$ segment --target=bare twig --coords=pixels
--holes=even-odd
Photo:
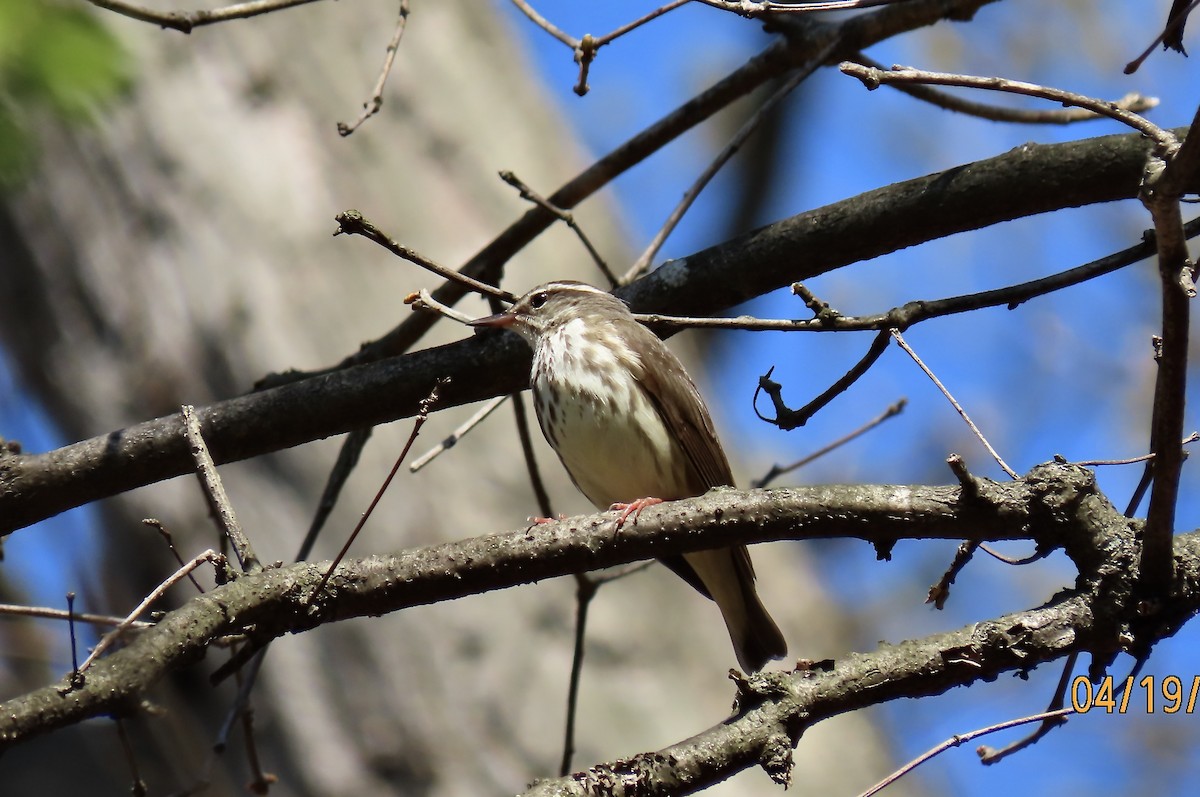
[[[244,572],[251,573],[261,570],[262,566],[231,505],[213,460],[204,441],[194,406],[182,405],[181,412],[184,423],[184,430],[193,459],[196,465],[196,472],[211,513],[221,532],[230,543]]]
[[[193,28],[237,19],[243,19],[309,3],[316,0],[252,0],[218,9],[187,12],[161,12],[121,0],[87,0],[97,7],[137,20],[154,24],[186,33],[190,33]]]
[[[573,50],[578,47],[579,41],[560,29],[541,15],[525,0],[512,0],[513,4],[536,25]]]
[[[1155,243],[1152,235],[1146,235],[1141,243],[1090,262],[1049,276],[997,289],[940,299],[914,301],[882,313],[860,316],[849,316],[834,312],[814,312],[816,317],[811,319],[763,319],[746,316],[718,318],[664,315],[660,314],[634,314],[641,323],[656,327],[707,328],[754,331],[839,331],[884,330],[894,327],[906,329],[927,320],[989,307],[1006,306],[1011,310],[1031,299],[1071,287],[1131,265],[1155,254]],[[1190,239],[1200,235],[1200,219],[1194,219],[1184,224],[1184,236]],[[798,284],[792,287],[796,293],[805,289]]]
[[[756,415],[762,420],[772,424],[785,431],[804,425],[813,415],[850,387],[855,382],[875,363],[887,348],[889,340],[888,331],[880,331],[876,336],[866,354],[844,375],[821,394],[797,411],[787,407],[782,398],[782,385],[771,380],[772,368],[760,379],[752,399]],[[761,414],[756,407],[759,392],[766,392],[771,399],[776,416],[772,419]]]
[[[1162,40],[1164,48],[1173,49],[1186,57],[1187,53],[1183,43],[1183,37],[1187,19],[1200,3],[1200,0],[1173,0],[1168,15],[1168,20],[1164,28]]]
[[[984,543],[980,543],[979,548],[987,554],[1002,563],[1014,566],[1020,566],[1032,563],[1040,560],[1044,558],[1048,555],[1049,551],[1035,551],[1034,553],[1024,557],[1011,557],[1000,553]]]
[[[894,88],[910,96],[944,109],[992,121],[1029,124],[1069,124],[1105,118],[1104,116],[1086,108],[1024,109],[1004,107],[971,101],[921,84],[893,84]],[[1131,92],[1118,99],[1107,103],[1113,107],[1136,113],[1152,109],[1160,104],[1159,99]],[[862,53],[857,53],[853,60],[866,67],[883,70],[885,66]]]
[[[249,691],[247,691],[245,700],[238,714],[241,720],[247,764],[252,776],[246,787],[251,794],[268,796],[271,786],[278,782],[278,776],[263,769],[258,751],[254,726],[254,710],[249,701]],[[248,679],[240,669],[235,676],[252,687],[256,680],[257,672],[251,673]],[[261,661],[264,650],[254,659]]]
[[[1112,466],[1133,464],[1153,460],[1155,456],[1154,452],[1138,456],[1122,459],[1096,460],[1088,460],[1071,463],[1084,467]],[[1186,437],[1182,439],[1181,444],[1185,446],[1194,442],[1200,441],[1200,432],[1193,432]]]
[[[171,587],[201,565],[207,562],[219,566],[224,557],[212,549],[208,549],[187,562],[147,595],[129,615],[110,632],[104,636],[78,670],[81,674],[127,630],[132,627],[139,616]]]
[[[798,69],[769,97],[754,112],[742,125],[730,140],[705,168],[688,189],[646,248],[622,278],[621,284],[628,284],[646,272],[669,236],[674,230],[700,194],[722,167],[733,157],[779,103],[823,64],[838,42],[832,39],[823,49],[813,54],[802,68]]]
[[[871,797],[922,764],[945,751],[959,746],[981,736],[1035,722],[1045,722],[1049,720],[1057,720],[1061,722],[1066,716],[1075,713],[1073,708],[1062,708],[1000,723],[963,734],[956,734],[903,766],[869,789],[861,793],[858,797]]]
[[[1019,476],[1012,470],[991,445],[958,402],[933,372],[927,367],[916,353],[907,343],[897,329],[891,329],[889,333],[939,389],[951,404],[974,434],[981,442],[1003,471],[1016,480]]]
[[[156,529],[163,538],[178,565],[182,567],[184,565],[184,561],[173,542],[173,537],[161,520],[154,518],[146,518],[142,520],[143,525]],[[191,573],[188,577],[199,592],[203,593],[204,589]]]
[[[303,561],[308,559],[315,545],[316,540],[333,510],[343,488],[358,463],[364,449],[372,434],[372,426],[349,431],[339,450],[338,457],[328,477],[312,521],[295,557],[295,561]]]
[[[800,468],[848,443],[903,411],[907,403],[907,398],[901,398],[890,406],[882,413],[853,431],[806,456],[786,466],[773,465],[767,473],[759,479],[752,482],[751,486],[757,489],[765,487],[780,476]]]
[[[449,378],[442,378],[437,381],[428,396],[422,401],[420,410],[414,420],[413,428],[398,458],[368,507],[358,521],[340,550],[309,597],[310,604],[320,596],[333,573],[344,558],[352,544],[386,491],[413,445],[433,406],[437,401],[439,389],[448,382]]]
[[[462,324],[467,325],[474,319],[470,316],[462,313],[440,302],[426,289],[422,289],[407,296],[403,299],[404,304],[412,306],[414,310],[426,310],[438,314]]]
[[[934,604],[935,609],[942,610],[950,594],[950,588],[961,571],[972,558],[980,543],[976,541],[964,541],[957,548],[955,556],[950,565],[936,584],[929,589],[925,602]]]
[[[74,602],[76,595],[73,591],[66,593],[66,598],[68,606],[67,612],[68,630],[70,642],[71,652],[72,671],[70,679],[72,686],[78,686],[82,684],[82,678],[79,666],[77,652],[77,636],[75,626]]]
[[[453,447],[466,434],[490,415],[493,411],[510,398],[511,393],[505,395],[497,396],[485,403],[483,407],[442,441],[412,462],[410,466],[410,472],[416,472],[422,468],[445,451]]]
[[[575,727],[578,704],[578,698],[585,648],[585,641],[588,612],[591,602],[601,584],[586,574],[577,574],[575,578],[577,587],[576,594],[576,611],[574,644],[569,683],[564,734],[563,752],[559,770],[560,776],[565,776],[571,772],[571,764],[574,752]]]
[[[119,716],[114,718],[121,746],[132,780],[130,792],[135,797],[144,797],[147,793],[147,787],[140,774],[135,753],[127,734],[123,719]]]
[[[814,0],[810,2],[803,0],[793,3],[770,2],[772,0],[697,0],[702,4],[737,14],[744,17],[759,17],[780,14],[798,14],[829,11],[862,9],[893,4],[904,0]]]
[[[982,764],[988,765],[996,763],[1009,755],[1033,745],[1052,730],[1066,722],[1066,717],[1049,716],[1041,724],[1034,732],[999,749],[981,745],[976,751]],[[1065,698],[1078,657],[1078,652],[1072,652],[1066,658],[1055,692],[1046,708],[1046,712],[1055,712],[1064,708]]]
[[[847,61],[838,65],[841,72],[858,79],[870,90],[882,84],[913,83],[945,85],[1007,92],[1036,97],[1086,109],[1121,122],[1151,139],[1161,148],[1170,148],[1178,145],[1174,135],[1134,112],[1117,107],[1113,103],[1084,95],[1021,81],[1014,81],[996,77],[983,77],[926,71],[903,66],[895,66],[890,70],[882,70]]]
[[[125,619],[116,616],[88,613],[74,612],[73,607],[69,610],[11,604],[0,604],[0,615],[32,617],[83,622],[99,625],[120,625]],[[144,628],[152,626],[153,622],[136,621],[129,626],[135,628]],[[69,593],[72,597],[75,593]]]
[[[391,39],[386,49],[385,58],[378,78],[373,90],[371,98],[363,104],[363,110],[355,121],[349,124],[338,122],[337,126],[338,134],[344,137],[350,135],[369,118],[379,112],[383,103],[383,93],[387,79],[392,69],[401,39],[405,30],[409,12],[409,0],[400,0],[399,7],[399,17]]]
[[[511,394],[514,413],[514,417],[523,456],[528,473],[530,484],[535,496],[540,511],[543,517],[553,517],[551,502],[539,469],[534,452],[527,411],[522,397],[519,393]]]
[[[340,225],[333,235],[356,234],[371,240],[396,255],[453,282],[457,283],[482,295],[494,297],[510,303],[515,302],[516,296],[462,273],[454,271],[434,262],[414,251],[399,244],[380,230],[356,210],[348,210],[338,214],[335,218]]]
[[[502,180],[517,189],[521,197],[552,213],[567,225],[577,236],[591,257],[593,261],[612,287],[618,286],[619,282],[602,256],[576,221],[573,214],[554,205],[532,189],[511,171],[506,170],[498,173]]]
[[[1200,4],[1200,0],[1191,0],[1184,9],[1180,7],[1185,0],[1174,0],[1167,23],[1161,32],[1139,56],[1125,66],[1124,73],[1131,74],[1137,70],[1159,44],[1175,49],[1184,54],[1182,39],[1182,34],[1185,23],[1191,12]]]
[[[578,79],[573,90],[578,96],[584,96],[590,90],[587,81],[591,64],[600,48],[635,29],[685,4],[691,0],[672,0],[637,19],[618,28],[608,34],[598,37],[589,34],[577,39],[556,26],[540,14],[525,0],[512,0],[515,6],[536,25],[572,50],[574,59],[580,68]]]

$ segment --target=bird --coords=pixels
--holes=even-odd
[[[560,279],[537,287],[520,297],[507,311],[471,321],[473,327],[510,329],[520,335],[534,351],[530,380],[536,414],[543,435],[557,454],[574,484],[600,510],[620,510],[618,529],[632,513],[635,524],[642,509],[653,504],[701,495],[714,487],[733,486],[732,471],[703,398],[680,361],[658,337],[637,321],[622,299],[585,283]],[[757,595],[753,566],[745,544],[663,558],[662,562],[717,604],[729,633],[737,661],[745,672],[755,672],[787,653],[785,638]]]

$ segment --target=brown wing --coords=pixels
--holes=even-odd
[[[734,485],[730,464],[718,438],[709,412],[696,386],[678,359],[657,336],[632,319],[621,319],[621,334],[630,336],[636,342],[636,348],[642,355],[642,368],[633,374],[662,417],[668,429],[679,441],[689,461],[689,484],[691,496],[659,496],[665,498],[682,498],[700,495],[714,487]],[[703,594],[712,597],[696,573],[681,555],[661,559],[665,565]],[[738,545],[729,549],[735,567],[740,571],[743,588],[753,591],[754,571],[746,546]]]
[[[662,496],[673,499],[700,495],[713,487],[734,485],[731,468],[718,438],[708,410],[698,390],[678,359],[653,333],[632,319],[622,320],[622,326],[629,325],[629,330],[622,329],[622,333],[633,337],[642,356],[642,368],[633,374],[656,408],[670,432],[678,440],[691,465],[689,479],[690,495]]]

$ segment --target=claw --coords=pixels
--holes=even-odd
[[[642,510],[647,507],[663,503],[664,499],[649,497],[634,500],[632,503],[615,503],[610,506],[610,511],[621,511],[622,513],[617,520],[616,529],[622,528],[629,516],[632,514],[634,524],[636,524]]]
[[[541,525],[557,521],[561,521],[567,519],[568,516],[564,513],[559,513],[557,518],[553,518],[538,516],[531,516],[527,518],[527,522],[530,524],[530,528],[536,525]]]

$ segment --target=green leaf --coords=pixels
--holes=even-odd
[[[69,119],[87,118],[95,108],[119,95],[129,82],[129,65],[127,56],[119,43],[95,18],[81,9],[57,7],[43,4],[44,12],[36,26],[29,33],[19,69],[27,98],[45,102],[58,114]]]

